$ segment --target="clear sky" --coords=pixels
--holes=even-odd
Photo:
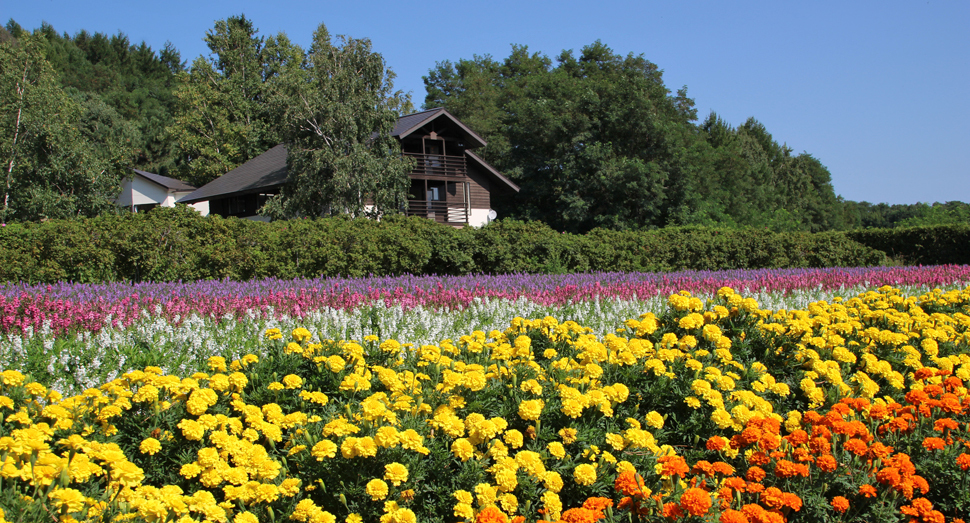
[[[437,2],[294,0],[261,1],[175,0],[164,2],[91,0],[0,0],[0,19],[13,19],[29,31],[48,21],[58,32],[125,32],[134,44],[144,41],[157,51],[170,40],[188,62],[209,52],[202,39],[216,20],[244,13],[265,36],[282,31],[306,49],[318,24],[325,23],[330,33],[369,38],[397,75],[394,87],[412,92],[415,106],[421,107],[425,92],[422,78],[437,62],[488,55],[500,60],[508,56],[514,43],[553,57],[565,48],[577,51],[598,39],[620,54],[642,54],[664,71],[665,84],[673,91],[686,85],[702,119],[712,110],[736,127],[753,115],[779,140],[798,152],[809,152],[829,168],[836,193],[849,200],[894,203],[970,201],[970,2],[959,0],[804,1],[800,2],[726,0],[537,1]]]

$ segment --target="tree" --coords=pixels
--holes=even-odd
[[[16,38],[0,44],[0,147],[5,175],[2,217],[4,221],[15,219],[24,220],[93,216],[114,208],[113,201],[120,190],[120,180],[130,163],[130,150],[126,151],[121,134],[100,132],[96,121],[103,116],[95,113],[85,119],[84,107],[58,87],[54,71],[43,55],[44,39],[21,31]],[[105,140],[100,148],[90,145],[95,135]]]
[[[203,185],[279,143],[279,136],[275,126],[265,111],[265,99],[268,79],[278,74],[279,65],[302,55],[302,51],[281,34],[271,40],[271,47],[244,14],[215,22],[215,27],[207,32],[205,40],[211,52],[210,58],[198,57],[188,72],[179,73],[176,91],[176,116],[169,130],[175,139],[178,152],[185,160],[179,176],[196,185]]]
[[[442,63],[425,78],[428,94],[425,107],[441,104],[478,130],[490,142],[484,157],[523,188],[516,198],[496,204],[502,216],[541,220],[560,230],[582,232],[598,226],[619,229],[663,226],[672,203],[668,188],[682,178],[685,167],[677,153],[695,139],[688,123],[693,117],[693,104],[683,90],[674,98],[662,83],[662,72],[641,55],[620,56],[599,41],[583,48],[578,57],[568,50],[559,55],[553,68],[551,59],[514,45],[510,56],[499,65],[488,57],[452,64]]]
[[[410,104],[408,97],[400,92],[392,92],[394,73],[387,68],[381,55],[372,51],[370,40],[339,36],[336,46],[322,23],[314,34],[313,42],[302,68],[290,68],[273,80],[269,106],[280,126],[281,134],[288,151],[288,181],[279,195],[268,202],[262,212],[275,218],[349,213],[353,216],[382,214],[397,211],[406,203],[411,163],[401,155],[399,144],[390,134],[401,110],[406,110]]]

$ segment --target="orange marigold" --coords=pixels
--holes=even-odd
[[[507,515],[497,508],[493,506],[488,506],[476,515],[475,523],[508,523],[508,519]]]
[[[688,488],[682,495],[680,501],[681,508],[691,515],[698,516],[702,516],[708,512],[712,505],[712,500],[710,494],[705,490],[698,488]]]
[[[627,496],[633,496],[635,495],[642,496],[643,493],[641,489],[643,484],[643,480],[641,476],[631,471],[627,471],[619,475],[615,481],[614,488],[619,492]]]
[[[809,470],[807,465],[795,463],[788,460],[778,460],[774,472],[777,477],[782,478],[788,478],[798,476],[809,477]]]
[[[719,461],[712,464],[712,470],[716,473],[721,474],[725,476],[729,476],[734,474],[734,467],[724,462]]]
[[[946,442],[942,439],[937,437],[928,437],[924,439],[922,444],[928,451],[941,450],[946,446]]]
[[[849,507],[849,502],[847,498],[841,496],[837,496],[832,499],[831,504],[834,510],[840,513],[844,513]]]
[[[877,496],[877,492],[874,486],[868,484],[864,484],[859,487],[859,493],[860,495],[868,498]]]
[[[731,509],[727,509],[720,515],[719,519],[719,523],[749,523],[748,517],[744,513],[740,511]]]
[[[568,523],[594,523],[599,519],[604,517],[603,513],[599,511],[591,510],[584,508],[572,508],[563,512],[561,516],[561,521]]]
[[[785,498],[784,493],[776,487],[767,487],[760,495],[760,499],[761,503],[770,508],[779,509],[785,506]]]
[[[676,503],[672,502],[668,502],[663,505],[663,517],[670,519],[675,519],[679,518],[683,516],[683,512],[680,506]]]
[[[747,470],[745,477],[748,481],[755,482],[759,482],[763,480],[767,473],[760,467],[756,466],[752,466]]]
[[[950,430],[956,430],[959,428],[959,424],[951,418],[942,418],[934,421],[934,431],[940,432],[944,432],[949,429]]]
[[[728,447],[729,440],[721,436],[712,436],[707,440],[706,445],[706,449],[714,451],[719,451],[723,450]]]
[[[965,471],[970,469],[970,454],[965,453],[961,453],[956,459],[957,465],[960,466],[961,470]]]
[[[863,440],[856,438],[851,438],[844,444],[844,448],[850,452],[858,456],[865,455],[869,449],[867,444]]]
[[[785,506],[789,507],[796,512],[800,510],[803,506],[803,502],[801,498],[797,495],[793,493],[785,492],[783,495],[783,502]]]
[[[683,458],[679,456],[663,456],[658,459],[658,462],[662,465],[661,472],[662,476],[673,476],[675,475],[686,476],[690,469]]]
[[[613,507],[613,500],[609,498],[603,497],[590,497],[584,502],[583,507],[590,510],[601,511],[605,510],[606,508]]]
[[[825,472],[831,472],[835,471],[838,466],[837,460],[830,454],[826,454],[817,458],[815,463],[819,468]]]

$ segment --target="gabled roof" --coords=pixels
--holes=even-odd
[[[189,194],[179,199],[177,203],[193,203],[210,199],[214,197],[230,194],[241,194],[254,192],[282,185],[286,182],[287,177],[286,152],[285,146],[281,144],[276,146]]]
[[[460,129],[466,136],[466,141],[465,145],[466,149],[482,147],[486,146],[486,141],[480,136],[465,125],[443,108],[436,108],[412,114],[399,118],[390,135],[403,139],[410,134],[436,119],[440,117],[445,118]]]
[[[179,180],[148,172],[136,169],[132,169],[135,173],[144,178],[165,188],[177,191],[193,191],[197,188]]]
[[[483,159],[470,151],[466,150],[465,153],[475,162],[509,188],[516,192],[520,192],[520,187],[515,184],[503,175]]]

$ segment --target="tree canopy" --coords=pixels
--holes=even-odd
[[[714,114],[698,125],[696,111],[685,87],[673,93],[665,86],[660,68],[640,55],[621,56],[599,41],[583,48],[578,55],[564,50],[555,61],[517,45],[501,63],[488,56],[438,64],[425,78],[427,93],[425,107],[443,106],[484,135],[489,144],[483,155],[523,188],[517,198],[505,202],[500,211],[507,216],[541,220],[562,230],[581,232],[597,227],[618,229],[662,227],[668,225],[698,224],[765,225],[780,229],[820,230],[838,227],[838,207],[827,168],[808,154],[793,156],[791,148],[778,144],[754,118],[734,130]]]
[[[114,209],[113,201],[120,190],[120,182],[133,156],[131,141],[136,132],[120,118],[115,110],[96,98],[79,95],[72,96],[59,85],[54,69],[46,59],[45,36],[12,31],[0,43],[0,146],[5,178],[1,215],[3,221],[92,216]]]
[[[393,90],[393,73],[389,70],[380,54],[373,52],[370,41],[341,36],[334,41],[323,23],[314,34],[313,42],[302,67],[284,70],[273,83],[268,105],[280,127],[281,136],[288,149],[288,181],[279,195],[268,202],[264,213],[277,218],[293,216],[319,216],[327,214],[376,215],[398,211],[406,202],[411,164],[401,153],[399,143],[390,134],[401,110],[410,110],[410,102],[407,96]]]

